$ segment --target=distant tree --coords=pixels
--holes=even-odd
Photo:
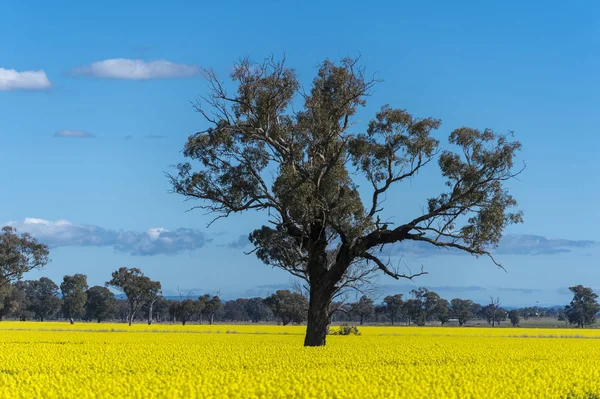
[[[99,323],[114,317],[118,310],[118,305],[115,296],[108,288],[100,286],[93,286],[86,291],[87,301],[85,306],[86,316],[87,320],[95,320]]]
[[[438,309],[438,306],[441,299],[438,294],[423,287],[421,287],[416,290],[411,290],[411,294],[418,303],[410,307],[410,316],[414,323],[421,326],[425,325],[425,322],[435,316]]]
[[[29,319],[35,317],[33,313],[30,309],[30,299],[27,293],[30,281],[19,280],[13,283],[14,290],[13,292],[17,301],[16,310],[14,314],[20,321],[25,321]]]
[[[253,322],[258,322],[262,320],[266,320],[273,316],[273,314],[269,307],[265,304],[263,298],[256,297],[248,300],[245,305],[246,312],[252,321]]]
[[[494,327],[498,321],[498,316],[502,314],[501,312],[497,312],[500,306],[500,301],[498,296],[495,300],[493,297],[490,297],[490,303],[489,305],[485,307],[485,312],[486,318],[489,324],[491,324],[493,328]]]
[[[237,64],[231,73],[235,88],[228,93],[225,85],[211,70],[206,73],[211,91],[198,109],[211,126],[189,137],[182,154],[188,159],[179,165],[176,176],[170,176],[174,191],[188,198],[203,201],[196,207],[215,213],[217,218],[252,210],[268,212],[271,224],[255,230],[250,237],[256,255],[263,261],[305,280],[311,290],[305,346],[324,346],[330,321],[330,304],[338,291],[353,282],[351,270],[359,266],[366,274],[374,268],[395,279],[416,277],[395,271],[377,256],[383,245],[411,241],[440,248],[452,248],[478,256],[491,256],[490,249],[498,243],[506,226],[522,221],[520,212],[509,212],[517,204],[504,184],[518,173],[513,171],[514,158],[521,144],[492,131],[461,127],[451,132],[448,141],[452,147],[442,151],[433,133],[442,123],[436,118],[417,118],[404,110],[384,105],[362,132],[356,128],[356,116],[377,81],[368,78],[356,59],[345,59],[337,64],[328,60],[321,64],[310,88],[304,91],[293,69],[271,58],[261,64],[246,59]],[[437,163],[445,184],[442,192],[427,199],[423,211],[392,228],[381,220],[382,200],[391,188],[415,176],[429,163]],[[359,193],[357,183],[362,177],[371,189],[370,196]]]
[[[45,277],[43,277],[38,280],[31,280],[27,282],[25,293],[27,299],[29,310],[33,313],[36,318],[43,322],[45,320],[55,315],[61,307],[62,302],[59,296],[59,288],[53,281]]]
[[[175,302],[171,304],[170,313],[174,315],[176,319],[180,321],[184,325],[199,313],[199,303],[191,299],[183,299],[185,300]]]
[[[241,298],[236,299],[228,301],[224,304],[224,319],[231,321],[248,321],[249,317],[246,310],[246,305],[249,299]]]
[[[144,289],[145,293],[143,298],[144,304],[148,309],[147,316],[147,324],[152,326],[153,318],[153,312],[155,303],[162,298],[162,294],[161,283],[157,281],[153,281],[148,278],[144,279],[145,284]]]
[[[386,306],[382,304],[378,305],[375,305],[374,307],[375,321],[377,322],[381,322],[381,320],[385,318],[386,314]]]
[[[285,290],[279,290],[264,300],[265,304],[270,308],[274,315],[276,317],[281,319],[284,326],[291,322],[296,323],[300,323],[306,320],[306,316],[308,308],[308,301],[302,294]]]
[[[210,324],[212,325],[214,321],[214,317],[216,313],[222,309],[223,305],[221,300],[218,295],[212,296],[209,294],[205,294],[197,299],[202,303],[202,310],[201,312],[202,316],[206,317]]]
[[[513,309],[508,312],[508,316],[510,321],[511,321],[512,326],[515,327],[519,326],[520,320],[520,314],[519,310]]]
[[[367,296],[363,295],[357,302],[351,304],[350,312],[358,316],[360,321],[360,325],[363,325],[365,320],[373,316],[374,312],[374,307],[373,300]]]
[[[412,298],[404,302],[403,310],[406,315],[407,319],[407,325],[415,324],[420,325],[424,324],[425,316],[419,300]]]
[[[22,298],[23,294],[21,291],[17,290],[13,284],[2,284],[0,287],[0,321],[4,318],[9,316],[9,315],[18,313],[20,307],[23,300]]]
[[[400,320],[404,311],[404,302],[402,299],[402,294],[396,294],[394,295],[389,295],[384,298],[383,302],[385,309],[385,313],[390,320],[392,327],[395,322]]]
[[[69,319],[70,323],[73,324],[75,318],[80,318],[84,316],[85,312],[85,307],[87,299],[87,295],[86,291],[88,291],[87,276],[83,274],[76,274],[72,276],[67,275],[63,277],[63,281],[60,286],[63,301],[62,308],[63,316]]]
[[[151,280],[143,274],[141,270],[137,268],[130,268],[123,267],[112,273],[112,279],[106,282],[106,286],[117,290],[124,293],[127,298],[129,306],[127,319],[130,326],[132,325],[136,313],[142,305],[150,299],[155,297],[160,290],[160,283]]]
[[[0,285],[5,285],[22,278],[23,274],[32,270],[41,268],[50,262],[48,245],[40,243],[32,236],[28,233],[18,234],[14,228],[5,225],[0,231]]]
[[[445,325],[450,320],[451,316],[450,309],[450,305],[448,301],[444,299],[439,299],[435,313],[437,318],[441,323],[443,325]]]
[[[501,322],[507,320],[508,314],[508,312],[504,309],[500,307],[499,307],[495,309],[495,319],[497,324],[500,325]]]
[[[600,307],[597,301],[598,296],[591,288],[580,285],[569,287],[569,289],[573,294],[573,298],[569,305],[565,306],[565,313],[570,323],[582,328],[596,322],[596,314],[600,311]]]
[[[462,326],[474,316],[472,311],[473,307],[473,302],[470,300],[464,300],[459,298],[455,298],[451,300],[451,314],[456,317],[459,323],[459,326]]]
[[[484,311],[483,308],[484,308],[481,304],[477,303],[474,302],[471,307],[472,318],[477,319],[485,319]]]
[[[558,312],[557,317],[558,321],[564,321],[566,325],[567,323],[568,325],[569,320],[564,308],[562,308],[558,310]]]
[[[168,300],[163,296],[159,295],[154,301],[154,303],[149,303],[147,302],[143,304],[140,310],[145,317],[147,319],[151,318],[155,321],[163,321],[169,319],[169,308],[170,304]],[[152,314],[150,314],[150,304],[152,304]]]

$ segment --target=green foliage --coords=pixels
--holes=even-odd
[[[256,256],[267,264],[283,269],[308,283],[312,295],[318,296],[311,304],[308,332],[315,333],[306,339],[316,345],[324,344],[330,304],[335,293],[366,280],[370,273],[379,271],[396,279],[414,277],[425,272],[408,275],[392,270],[377,255],[384,245],[404,241],[416,241],[442,248],[453,248],[477,256],[490,254],[508,225],[522,222],[521,212],[511,210],[518,204],[503,184],[520,172],[513,170],[520,143],[505,135],[464,127],[452,130],[448,138],[449,149],[443,149],[432,133],[442,125],[438,118],[416,118],[405,110],[383,105],[364,133],[356,129],[354,117],[377,82],[367,77],[355,59],[344,59],[337,63],[326,60],[320,66],[309,90],[304,93],[293,69],[271,58],[260,64],[246,59],[236,64],[231,75],[235,88],[233,93],[227,93],[221,80],[207,70],[210,92],[204,99],[208,109],[198,105],[197,109],[211,125],[208,129],[189,136],[183,152],[186,160],[178,165],[176,175],[169,177],[174,191],[188,198],[202,200],[197,207],[213,213],[218,218],[250,210],[266,211],[270,217],[268,226],[259,227],[249,235]],[[382,200],[390,187],[417,176],[420,169],[436,161],[445,184],[440,193],[423,201],[424,212],[394,225],[381,221]],[[366,179],[368,193],[362,197],[357,182]],[[420,323],[434,314],[426,312],[416,318]]]
[[[360,325],[363,325],[364,321],[370,317],[374,314],[374,308],[373,299],[363,295],[357,302],[351,304],[350,313],[357,315],[360,319]]]
[[[98,286],[93,286],[86,291],[86,295],[87,299],[85,307],[86,317],[89,320],[95,320],[99,323],[102,321],[112,318],[118,312],[118,304],[114,294],[106,287]]]
[[[59,296],[59,288],[53,281],[45,277],[43,277],[38,280],[34,280],[24,281],[24,290],[27,310],[29,310],[38,320],[42,321],[54,315],[60,309],[62,302]]]
[[[350,326],[346,324],[343,325],[335,328],[330,329],[329,335],[344,335],[342,336],[354,335],[358,336],[361,335],[358,329],[358,327],[354,326]]]
[[[289,291],[290,290],[279,290],[265,299],[264,302],[271,310],[275,316],[281,319],[284,326],[291,322],[296,323],[300,323],[306,320],[306,316],[308,308],[308,301],[302,294]]]
[[[508,312],[508,317],[513,327],[517,327],[519,325],[520,321],[520,313],[518,310],[514,309]]]
[[[87,295],[86,290],[88,289],[87,278],[85,274],[76,274],[72,276],[65,275],[60,287],[63,302],[62,307],[63,315],[73,323],[73,319],[83,317],[85,310],[85,306],[87,299]]]
[[[203,306],[201,302],[190,299],[183,299],[185,300],[175,302],[171,304],[169,312],[178,320],[184,325],[193,318],[193,317],[201,312]]]
[[[392,296],[386,296],[383,301],[384,305],[384,313],[388,316],[390,320],[392,325],[401,318],[405,310],[405,305],[402,299],[402,294],[397,294]]]
[[[112,273],[112,279],[106,283],[106,287],[111,287],[125,294],[129,304],[129,324],[131,325],[134,319],[136,313],[139,309],[141,305],[156,298],[159,294],[161,290],[161,286],[160,282],[156,282],[143,275],[140,269],[136,268],[130,268],[123,267]]]
[[[198,298],[199,305],[201,314],[209,320],[209,324],[213,324],[215,314],[224,307],[221,300],[217,295],[211,297],[211,294],[206,294]]]
[[[40,243],[28,233],[18,235],[16,229],[5,225],[0,231],[0,285],[4,285],[21,278],[26,272],[43,267],[50,262],[49,255],[49,249],[47,245]]]
[[[591,288],[580,285],[569,287],[569,289],[573,294],[573,298],[569,305],[565,306],[564,310],[569,322],[569,323],[577,325],[577,327],[581,327],[588,326],[596,322],[596,315],[600,310],[600,306],[597,301],[598,296]]]
[[[470,300],[464,300],[459,298],[455,298],[451,300],[451,314],[458,319],[459,325],[462,326],[473,317],[473,302]]]

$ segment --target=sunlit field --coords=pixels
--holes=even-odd
[[[360,328],[362,336],[329,336],[326,348],[303,348],[303,326],[205,325],[135,325],[130,328],[122,324],[0,322],[0,396],[8,398],[22,397],[101,398],[127,397],[270,398],[385,398],[389,397],[428,398],[452,397],[457,398],[591,398],[600,391],[600,331],[574,329],[366,327]]]

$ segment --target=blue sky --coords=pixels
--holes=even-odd
[[[431,287],[449,299],[459,296],[482,301],[497,294],[505,305],[566,304],[568,285],[583,284],[600,289],[600,274],[598,270],[600,209],[596,206],[600,188],[597,182],[600,109],[600,6],[594,2],[382,2],[366,8],[364,2],[134,2],[27,2],[5,4],[0,15],[0,156],[3,162],[0,178],[4,193],[0,213],[0,224],[11,224],[53,244],[51,265],[29,277],[49,276],[57,281],[65,274],[85,272],[91,284],[101,284],[120,266],[140,267],[148,276],[160,280],[167,294],[190,290],[220,292],[225,297],[262,295],[289,284],[289,275],[262,264],[234,243],[264,221],[264,215],[251,213],[219,221],[207,229],[210,218],[199,212],[185,212],[192,204],[171,193],[164,172],[183,159],[180,152],[187,136],[207,126],[189,103],[206,92],[205,82],[197,74],[200,67],[211,67],[225,79],[234,61],[245,54],[257,59],[284,52],[305,85],[311,81],[319,61],[359,55],[368,70],[383,80],[359,115],[359,130],[383,103],[406,109],[418,116],[442,118],[443,123],[436,135],[443,140],[451,130],[462,125],[505,132],[512,130],[524,146],[519,158],[528,165],[524,174],[509,185],[525,215],[525,224],[511,227],[497,255],[508,271],[500,271],[487,259],[407,248],[395,254],[415,269],[422,265],[431,273],[412,283],[380,278],[380,293],[408,291],[412,285]],[[410,183],[396,188],[388,197],[386,214],[400,220],[417,212],[427,196],[444,190],[434,165]]]

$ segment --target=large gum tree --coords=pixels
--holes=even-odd
[[[327,60],[321,64],[309,90],[302,89],[295,72],[282,61],[269,58],[260,64],[244,58],[234,66],[231,76],[233,89],[229,92],[213,71],[205,71],[210,92],[195,106],[211,127],[189,136],[183,152],[187,162],[179,163],[177,173],[169,176],[175,192],[188,198],[201,200],[196,207],[215,214],[215,219],[250,210],[265,211],[270,223],[253,231],[249,237],[256,255],[265,263],[281,268],[306,281],[310,294],[305,346],[325,346],[333,295],[375,269],[395,279],[412,278],[425,272],[402,273],[380,254],[383,245],[409,241],[458,250],[477,256],[486,255],[499,266],[490,253],[498,243],[506,226],[522,221],[521,212],[511,210],[517,203],[505,188],[505,183],[520,173],[514,169],[515,154],[522,146],[507,135],[465,127],[452,130],[448,139],[451,149],[442,149],[432,132],[440,127],[440,119],[416,118],[406,111],[385,105],[361,131],[356,121],[356,109],[363,106],[376,81],[367,77],[355,59],[345,59],[337,64]],[[436,163],[446,183],[439,195],[426,199],[421,211],[399,224],[381,220],[382,202],[389,188],[414,177],[425,166]],[[386,202],[397,210],[405,205],[402,197],[388,197]],[[356,174],[369,183],[359,193]]]

